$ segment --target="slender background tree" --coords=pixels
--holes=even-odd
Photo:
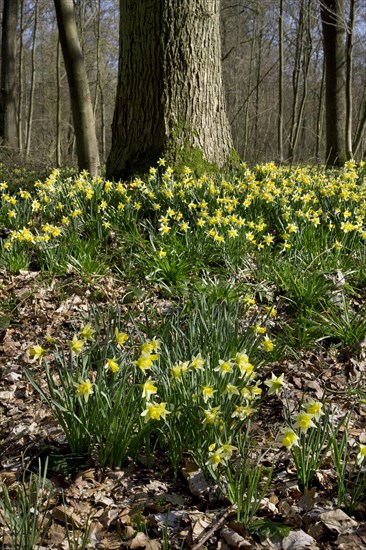
[[[78,165],[80,170],[86,169],[90,174],[95,175],[98,173],[99,163],[99,156],[92,103],[87,74],[84,63],[82,51],[78,35],[74,11],[73,0],[54,0],[55,5],[60,42],[69,84],[72,114],[75,134]]]

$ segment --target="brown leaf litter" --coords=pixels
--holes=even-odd
[[[142,311],[144,301],[149,300],[162,310],[170,306],[167,301],[147,291],[125,301],[126,289],[111,277],[92,277],[87,281],[79,277],[50,278],[36,272],[20,272],[19,275],[0,274],[0,422],[0,487],[6,486],[11,495],[15,495],[27,467],[33,468],[49,454],[48,477],[52,484],[53,495],[48,509],[43,511],[50,523],[48,535],[41,548],[80,548],[87,529],[89,541],[85,548],[172,550],[180,548],[201,549],[238,549],[281,548],[285,550],[338,548],[342,550],[366,548],[365,506],[361,503],[353,519],[337,508],[334,487],[335,473],[330,462],[316,473],[314,485],[310,491],[301,491],[296,480],[294,468],[287,451],[271,449],[267,442],[274,441],[281,421],[282,402],[276,398],[269,398],[260,417],[255,419],[255,428],[264,449],[267,445],[266,461],[276,466],[268,495],[262,500],[257,519],[269,525],[282,525],[290,528],[281,537],[275,529],[251,534],[236,519],[236,508],[218,496],[200,471],[184,472],[175,480],[161,457],[156,457],[152,467],[148,468],[143,461],[115,470],[101,469],[84,457],[68,457],[64,438],[61,430],[24,376],[23,366],[31,367],[42,381],[42,368],[31,360],[27,351],[49,334],[65,341],[84,320],[91,302],[103,307],[110,303],[119,303],[122,308],[134,307],[137,314]],[[364,347],[361,343],[357,350],[345,350],[343,354],[331,349],[303,352],[297,361],[292,359],[266,366],[266,372],[285,372],[289,385],[287,403],[295,410],[304,391],[316,399],[321,399],[326,391],[331,398],[332,414],[339,419],[353,406],[355,411],[350,437],[355,446],[364,432],[366,408],[355,404],[353,395],[344,388],[363,379],[366,364]],[[0,513],[0,533],[4,531],[4,522]]]

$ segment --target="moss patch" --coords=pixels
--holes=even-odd
[[[195,176],[199,177],[205,174],[210,175],[218,175],[221,173],[227,173],[228,170],[235,170],[239,168],[241,160],[235,150],[232,150],[227,161],[223,166],[219,166],[215,163],[211,163],[206,160],[201,149],[197,147],[184,146],[181,150],[177,151],[175,156],[167,154],[166,157],[169,162],[171,162],[177,173],[182,173],[185,167],[189,167]]]

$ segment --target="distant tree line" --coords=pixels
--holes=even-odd
[[[190,0],[27,0],[1,0],[0,160],[7,162],[24,160],[51,165],[75,164],[95,174],[104,163],[109,177],[128,177],[132,172],[144,170],[163,156],[174,162],[189,164],[190,158],[221,166],[239,157],[250,162],[274,161],[291,163],[304,162],[340,165],[348,158],[363,158],[365,149],[366,105],[366,0]]]

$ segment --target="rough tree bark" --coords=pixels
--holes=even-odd
[[[16,149],[18,144],[17,127],[17,113],[16,90],[16,43],[19,0],[4,0],[3,9],[2,31],[1,54],[1,69],[0,118],[0,137],[3,146]]]
[[[278,154],[279,162],[282,163],[284,159],[283,138],[283,129],[284,107],[284,27],[283,23],[284,9],[284,0],[280,0],[280,7],[278,24],[279,28],[279,69],[278,92],[279,99],[278,108],[278,124],[277,128],[278,138]]]
[[[60,168],[62,161],[62,152],[61,148],[62,138],[61,105],[61,48],[60,41],[58,38],[56,49],[56,166]]]
[[[352,138],[353,104],[352,87],[353,65],[353,51],[354,31],[356,12],[356,0],[350,0],[350,8],[349,19],[347,27],[346,54],[346,152],[348,160],[353,158],[352,145]]]
[[[228,120],[226,116],[221,71],[221,51],[219,26],[220,0],[120,0],[120,50],[118,84],[115,111],[112,129],[112,145],[107,164],[107,177],[126,178],[136,171],[143,171],[156,162],[158,158],[164,156],[172,162],[190,162],[189,151],[193,156],[197,149],[205,161],[222,166],[228,159],[233,147]]]
[[[342,165],[346,159],[346,60],[344,39],[345,35],[344,12],[344,0],[321,0],[320,4],[323,35],[323,41],[325,64],[325,99],[326,121],[326,161],[328,165]]]
[[[18,77],[18,92],[17,115],[18,148],[21,153],[23,149],[23,111],[24,89],[23,77],[24,73],[24,34],[25,30],[24,19],[24,0],[20,0],[20,25],[19,48]]]
[[[93,109],[87,76],[77,30],[75,16],[73,0],[54,0],[60,41],[69,85],[71,105],[76,143],[76,149],[78,161],[78,166],[81,171],[85,169],[92,175],[98,174],[99,160],[98,146],[96,136]]]

